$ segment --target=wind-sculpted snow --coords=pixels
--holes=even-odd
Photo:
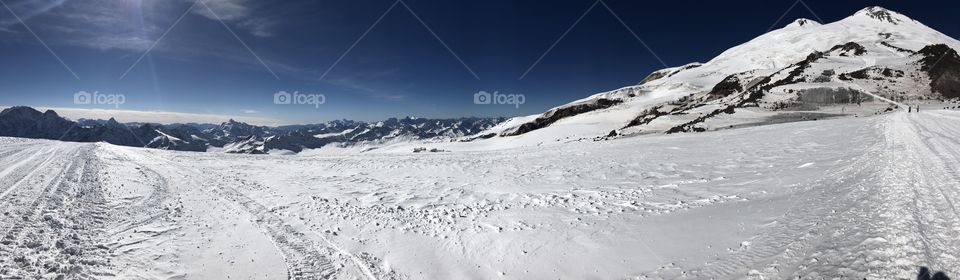
[[[931,104],[918,113],[896,112],[879,116],[769,125],[696,134],[652,135],[594,142],[489,150],[472,141],[444,147],[443,153],[371,153],[336,155],[255,155],[179,152],[98,144],[0,138],[0,278],[133,279],[479,279],[626,278],[653,279],[911,279],[920,267],[960,276],[960,211],[960,140],[960,111],[934,110]]]

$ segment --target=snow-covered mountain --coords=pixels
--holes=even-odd
[[[42,139],[51,139],[78,142],[105,142],[122,146],[145,147],[170,150],[191,151],[206,151],[209,143],[207,136],[194,127],[187,125],[170,125],[142,124],[138,125],[122,124],[113,118],[103,121],[83,120],[76,122],[65,119],[52,110],[41,112],[29,107],[20,107],[5,108],[0,114],[0,136]]]
[[[73,140],[79,140],[83,136],[75,135],[66,135],[75,124],[60,117],[55,111],[40,112],[27,107],[11,107],[0,111],[0,136],[8,136],[28,138],[53,139],[68,137]]]
[[[254,136],[260,138],[272,135],[274,133],[269,127],[257,126],[251,125],[231,119],[214,128],[205,130],[204,133],[208,134],[214,146],[221,146]]]
[[[375,122],[361,122],[342,120],[322,124],[302,126],[295,128],[280,128],[273,135],[265,136],[252,136],[225,146],[225,151],[232,153],[264,153],[272,151],[280,151],[299,152],[305,149],[312,149],[319,148],[332,143],[337,143],[341,145],[355,145],[360,144],[375,145],[406,141],[429,142],[443,142],[463,140],[490,128],[506,120],[501,118],[470,118],[448,119],[430,119],[406,117],[401,119],[391,118],[385,121]]]
[[[799,19],[782,28],[774,30],[728,50],[706,63],[695,63],[655,71],[636,85],[598,94],[557,107],[538,115],[514,118],[485,132],[483,134],[526,139],[537,142],[613,137],[617,135],[648,133],[699,131],[746,125],[807,119],[846,114],[868,115],[888,110],[897,102],[926,99],[950,99],[960,97],[960,58],[957,54],[960,42],[902,14],[879,7],[869,7],[837,22],[823,24],[807,19]]]
[[[359,144],[379,144],[403,141],[414,141],[427,142],[464,140],[501,122],[504,118],[467,118],[453,119],[393,118],[379,122],[365,122],[338,120],[322,124],[276,127],[255,126],[241,122],[230,120],[217,126],[189,124],[160,125],[156,124],[123,124],[112,118],[105,121],[93,120],[69,121],[51,110],[41,112],[29,107],[11,107],[0,112],[0,136],[47,139],[81,142],[105,142],[118,145],[184,151],[207,151],[211,149],[231,153],[244,153],[259,154],[275,151],[299,152],[305,149],[320,148],[329,144],[347,146]]]
[[[500,146],[498,141],[524,145],[592,139],[596,140],[635,134],[689,132],[840,116],[878,114],[917,100],[960,98],[960,42],[902,14],[878,7],[869,7],[837,22],[823,24],[807,19],[800,19],[726,51],[706,63],[695,63],[654,71],[636,85],[596,94],[552,109],[541,114],[509,119],[462,118],[441,120],[413,118],[391,119],[379,122],[334,121],[322,124],[276,127],[255,126],[231,120],[219,125],[190,125],[120,124],[114,120],[71,122],[50,111],[43,113],[24,107],[10,108],[0,113],[0,135],[75,141],[104,141],[120,145],[191,151],[217,150],[232,153],[267,153],[273,151],[299,152],[332,144],[383,146],[388,144],[410,142],[491,141],[480,146]]]

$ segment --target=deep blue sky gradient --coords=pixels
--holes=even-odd
[[[4,0],[81,79],[77,81],[4,7],[0,9],[0,105],[75,107],[71,95],[78,90],[126,94],[125,109],[259,116],[309,124],[333,119],[379,120],[389,117],[415,116],[441,118],[467,116],[511,116],[531,114],[599,92],[634,84],[662,65],[603,6],[597,6],[522,80],[518,78],[595,2],[591,0],[549,1],[515,0],[444,1],[404,0],[481,79],[477,79],[402,6],[397,6],[322,80],[321,76],[395,0],[333,1],[292,0],[278,1],[206,0],[232,30],[280,77],[276,79],[216,20],[204,15],[202,6],[195,6],[123,80],[118,77],[194,2],[190,1],[126,0]],[[604,0],[670,67],[710,59],[720,52],[801,17],[835,22],[865,7],[877,5],[898,11],[955,38],[960,36],[960,21],[955,20],[960,1],[804,1],[814,13],[799,4],[783,15],[796,1],[648,1]],[[327,103],[320,107],[273,105],[272,95],[279,90],[326,94]],[[479,90],[525,94],[527,103],[520,107],[473,105],[473,94]]]

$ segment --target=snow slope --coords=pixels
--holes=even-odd
[[[921,64],[925,57],[919,51],[933,45],[943,44],[945,49],[960,50],[960,42],[902,14],[879,7],[868,7],[844,19],[824,25],[808,19],[800,19],[782,28],[770,31],[747,42],[729,49],[706,63],[696,63],[656,71],[637,85],[597,94],[552,109],[542,114],[516,118],[487,131],[501,136],[525,139],[501,141],[525,145],[604,137],[613,134],[621,135],[708,130],[768,121],[772,118],[784,119],[780,113],[792,114],[798,111],[850,115],[871,115],[885,110],[889,104],[879,100],[867,99],[860,102],[824,100],[808,101],[801,98],[810,91],[857,89],[859,95],[873,94],[896,100],[950,98],[958,96],[931,88],[932,73]],[[750,107],[760,108],[724,121],[709,122],[724,111],[733,114]],[[945,88],[960,87],[960,83],[954,77]],[[847,93],[814,92],[812,96],[829,94],[842,95]],[[960,66],[951,66],[950,73],[960,73]],[[843,46],[861,48],[863,52],[854,51]]]
[[[920,113],[897,112],[878,116],[789,123],[696,134],[672,134],[497,150],[410,154],[306,155],[278,156],[180,152],[96,144],[0,138],[0,278],[27,277],[185,279],[531,279],[794,279],[798,278],[912,279],[920,265],[960,275],[960,213],[955,206],[960,198],[960,131],[958,110],[934,110],[932,104]]]

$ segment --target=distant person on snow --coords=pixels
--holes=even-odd
[[[921,267],[917,277],[917,280],[950,280],[950,278],[943,272],[938,272],[931,274],[931,272],[929,268],[925,267]]]

